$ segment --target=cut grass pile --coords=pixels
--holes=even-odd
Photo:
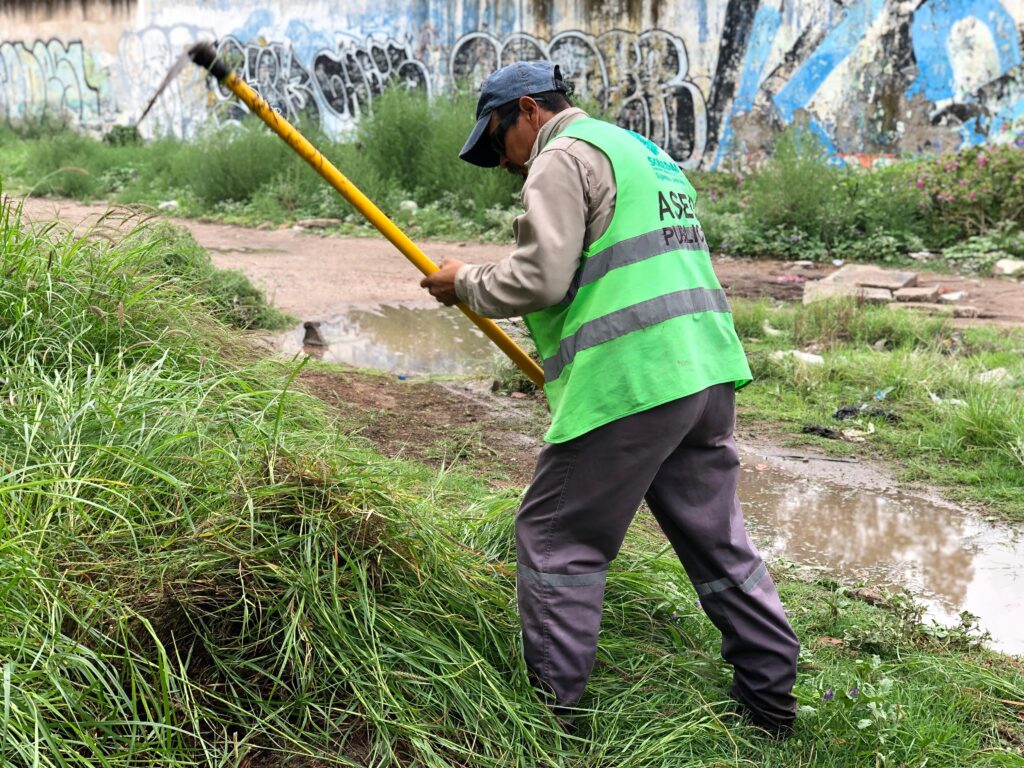
[[[741,418],[764,423],[838,453],[868,452],[876,458],[888,459],[910,479],[939,484],[953,499],[985,505],[1010,520],[1024,519],[1024,329],[986,326],[954,328],[950,318],[921,315],[842,300],[816,303],[806,307],[780,307],[767,302],[736,301],[734,308],[736,325],[751,362],[756,381],[738,396]],[[870,431],[864,444],[801,436],[802,427],[815,424],[836,430],[851,429]],[[833,414],[847,404],[888,410],[898,422],[874,412],[839,421]],[[795,349],[821,354],[825,364],[808,364],[792,357],[772,354]]]
[[[486,492],[479,483],[380,456],[338,430],[332,411],[292,386],[298,366],[248,360],[242,338],[209,315],[189,274],[173,272],[144,232],[119,243],[31,229],[7,203],[0,208],[0,600],[0,762],[6,765],[97,767],[229,765],[500,766],[705,766],[1022,765],[1024,676],[1016,663],[981,650],[966,632],[923,633],[914,610],[896,601],[885,609],[862,604],[835,586],[782,579],[781,591],[806,646],[797,691],[803,706],[794,739],[776,744],[742,724],[725,697],[729,672],[718,657],[716,632],[697,606],[692,589],[668,550],[634,539],[611,571],[598,665],[574,735],[563,734],[529,687],[518,649],[511,525],[517,498]],[[841,647],[818,641],[822,634],[841,639]]]

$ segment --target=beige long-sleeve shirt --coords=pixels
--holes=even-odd
[[[523,213],[512,223],[516,246],[509,256],[495,264],[465,265],[456,273],[455,290],[460,300],[480,315],[495,318],[518,316],[554,305],[563,299],[579,266],[582,252],[606,231],[614,210],[616,190],[611,163],[601,151],[589,143],[569,137],[550,139],[574,121],[586,116],[583,110],[572,108],[558,113],[541,127],[527,164],[529,171],[522,192]]]

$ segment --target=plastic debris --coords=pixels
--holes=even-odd
[[[413,214],[417,213],[418,209],[418,205],[416,201],[412,200],[404,200],[399,203],[400,210],[409,212]]]
[[[965,292],[963,291],[954,291],[956,292],[951,292],[940,294],[940,300],[946,302],[955,302],[959,301],[964,298]]]
[[[783,332],[773,327],[769,324],[768,320],[765,320],[762,325],[762,329],[766,336],[775,337],[782,335]]]
[[[770,358],[775,361],[781,361],[788,357],[791,357],[799,361],[807,364],[816,365],[824,364],[825,360],[822,356],[813,353],[809,353],[798,350],[789,350],[787,351],[778,351],[771,353]]]
[[[834,259],[830,262],[835,266],[839,267],[841,266],[845,263],[843,259]]]
[[[977,382],[988,384],[1000,384],[1012,379],[1012,376],[1006,368],[1001,367],[986,371],[978,374],[974,377]]]
[[[888,394],[894,390],[894,387],[891,386],[877,390],[873,393],[873,398],[878,401],[882,401],[886,398]]]
[[[175,210],[179,208],[179,202],[176,200],[168,200],[160,202],[156,207],[160,210]]]

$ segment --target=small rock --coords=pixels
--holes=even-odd
[[[519,391],[513,391],[510,396],[513,399],[524,399],[528,396],[524,393]]]
[[[324,229],[338,226],[342,223],[341,219],[333,218],[310,218],[296,221],[296,226],[303,229]]]
[[[976,318],[981,316],[981,313],[977,307],[966,305],[955,305],[953,314],[955,318]]]
[[[894,292],[894,297],[897,301],[930,302],[935,300],[939,294],[939,288],[936,284],[932,286],[914,287],[908,287],[899,289]]]
[[[179,207],[179,202],[176,200],[168,200],[160,202],[157,206],[159,210],[177,210]]]
[[[974,378],[978,383],[997,384],[1003,383],[1013,378],[1006,368],[1001,367],[977,374]]]
[[[884,351],[888,344],[888,340],[882,337],[872,344],[872,347],[876,350],[880,351]]]
[[[1006,276],[1015,277],[1020,275],[1024,275],[1024,260],[1014,259],[999,259],[993,266],[992,270],[994,275],[999,276]]]
[[[869,604],[874,605],[880,604],[885,602],[885,598],[879,592],[865,588],[857,588],[849,590],[848,594],[852,597],[859,599]]]
[[[321,324],[320,321],[307,321],[303,323],[304,332],[303,345],[318,346],[329,346],[323,335],[320,329]]]

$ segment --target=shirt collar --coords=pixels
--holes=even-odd
[[[583,110],[578,108],[570,108],[557,113],[542,126],[535,140],[530,156],[525,165],[529,167],[546,144],[569,126],[572,122],[583,117],[587,117],[587,113]]]

